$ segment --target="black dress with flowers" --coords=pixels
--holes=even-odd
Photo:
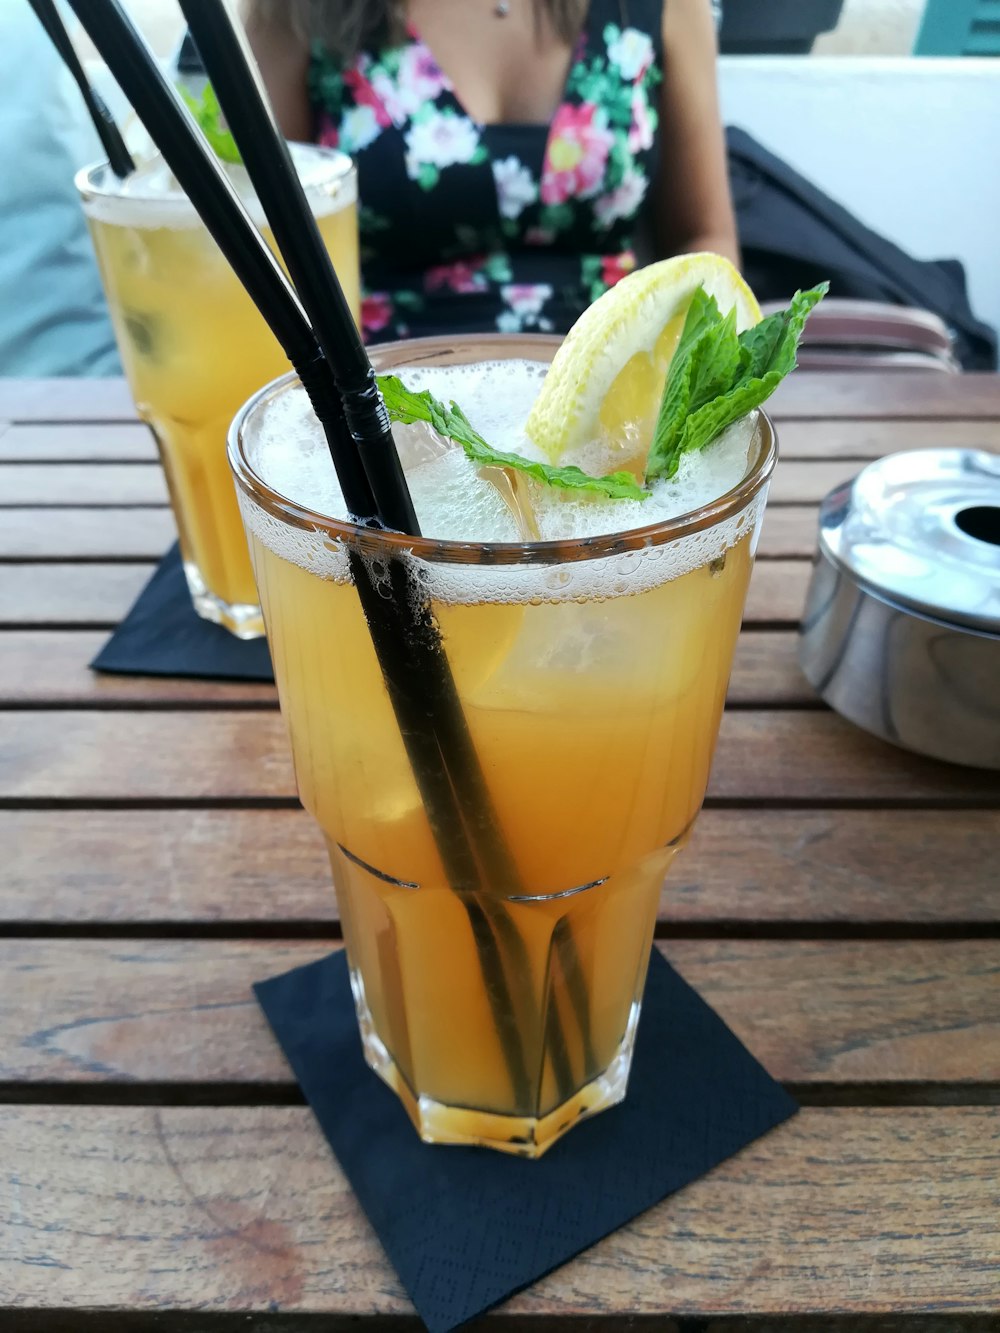
[[[468,116],[427,46],[411,27],[403,44],[361,54],[345,67],[317,47],[312,54],[309,82],[317,142],[338,146],[356,159],[359,181],[364,333],[369,343],[407,336],[494,331],[566,331],[587,305],[634,267],[633,239],[655,163],[656,90],[661,78],[661,0],[592,0],[552,125],[480,124]]]

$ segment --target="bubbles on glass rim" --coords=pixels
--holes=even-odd
[[[450,601],[572,600],[637,593],[717,559],[757,523],[763,508],[763,495],[745,511],[709,529],[655,547],[562,564],[569,577],[553,582],[551,566],[448,564],[417,560],[437,598]],[[537,485],[531,487],[542,541],[559,541],[602,536],[663,523],[706,506],[738,485],[746,474],[749,451],[755,435],[756,414],[750,414],[704,450],[684,457],[675,479],[656,483],[648,501],[609,501]],[[250,465],[272,489],[294,503],[330,517],[346,518],[345,506],[323,436],[303,390],[297,387],[273,396],[255,415],[243,441]],[[458,402],[476,429],[498,449],[527,454],[522,427],[541,385],[547,364],[527,361],[494,361],[465,366],[403,368],[398,375],[413,391],[428,389],[439,399]],[[424,538],[476,543],[518,540],[513,519],[502,499],[456,446],[407,474]],[[304,546],[318,543],[315,535],[284,530],[254,505],[243,507],[260,539],[285,558],[304,566]],[[346,578],[346,562],[327,549],[311,567],[333,578]]]
[[[201,226],[199,217],[163,159],[158,155],[138,165],[137,170],[120,182],[107,166],[88,172],[85,168],[76,178],[82,189],[84,213],[109,224],[140,229],[165,228],[193,228]],[[339,179],[347,163],[345,156],[314,145],[289,144],[293,161],[315,216],[322,217],[346,207],[356,200],[356,183],[353,175]],[[256,225],[264,226],[265,219],[243,165],[221,163]]]

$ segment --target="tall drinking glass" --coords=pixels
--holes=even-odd
[[[251,393],[289,368],[288,361],[182,191],[162,165],[144,167],[122,183],[104,164],[81,170],[76,179],[94,243],[124,368],[139,412],[155,435],[167,480],[187,582],[196,611],[242,638],[259,637],[263,629],[247,548],[226,456],[226,435],[234,414]],[[293,160],[356,320],[360,302],[355,170],[348,157],[331,149],[293,144]],[[229,167],[231,177],[265,236],[271,241],[244,170]]]
[[[290,376],[258,394],[234,422],[230,449],[302,800],[327,837],[366,1059],[399,1096],[426,1141],[477,1143],[534,1158],[578,1120],[624,1097],[662,882],[703,801],[775,451],[770,424],[760,415],[743,480],[700,510],[658,525],[585,540],[490,545],[421,539],[364,529],[290,503],[269,482],[269,449],[297,446],[284,435],[295,381]],[[507,881],[481,895],[513,1012],[506,1014],[462,887],[448,881],[348,571],[347,548],[359,553],[378,578],[391,557],[410,562],[429,598],[489,792],[493,815],[515,868]],[[485,338],[405,342],[377,349],[377,368],[552,357],[554,339]],[[514,1030],[530,1076],[526,1086],[513,1079],[502,1030]]]

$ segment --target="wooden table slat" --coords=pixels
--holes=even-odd
[[[61,506],[75,507],[168,506],[169,500],[162,470],[158,462],[92,463],[37,462],[0,462],[0,507],[20,506],[42,508]],[[776,470],[769,497],[770,504],[816,504],[833,488],[850,479],[864,465],[852,461],[826,462],[782,459]]]
[[[0,461],[0,506],[64,507],[127,506],[166,507],[169,494],[158,462],[92,463],[25,463]],[[816,505],[833,489],[852,479],[866,463],[847,459],[824,461],[782,457],[770,487],[769,504],[774,505]]]
[[[155,567],[152,562],[79,564],[65,563],[0,565],[0,625],[114,625],[123,617],[153,573]],[[781,595],[781,604],[786,606],[794,600],[794,592],[777,590],[775,601]]]
[[[0,625],[67,625],[114,624],[121,619],[153,572],[152,561],[100,563],[82,565],[63,563],[0,565]],[[759,562],[754,571],[746,606],[746,624],[796,624],[804,605],[812,563],[794,559]]]
[[[53,377],[44,379],[0,378],[0,419],[16,423],[49,422],[83,423],[90,422],[135,422],[138,416],[125,379],[118,377],[96,378]]]
[[[73,423],[9,425],[0,436],[0,462],[17,463],[77,463],[86,461],[109,462],[157,462],[157,450],[152,434],[145,425],[135,421],[89,424]]]
[[[0,844],[4,849],[4,873],[0,880],[0,924],[115,925],[137,929],[165,923],[230,927],[278,922],[335,924],[338,918],[325,848],[316,823],[301,810],[0,810]],[[699,815],[692,838],[669,871],[659,914],[668,925],[781,929],[790,923],[815,927],[899,924],[905,929],[1000,923],[1000,895],[985,868],[993,865],[1000,840],[1000,811],[816,810],[707,809]]]
[[[9,1307],[71,1311],[89,1307],[157,1313],[197,1309],[210,1331],[214,1312],[260,1310],[385,1318],[411,1309],[357,1202],[305,1107],[50,1107],[29,1105],[0,1108],[0,1159],[6,1164],[5,1192],[15,1211],[0,1224],[0,1288]],[[767,1315],[788,1314],[947,1316],[996,1310],[1000,1225],[1000,1108],[810,1109],[504,1304],[503,1313],[529,1321],[542,1317]]]
[[[828,420],[785,418],[779,422],[779,442],[782,460],[864,460],[903,450],[949,447],[979,448],[1000,451],[1000,416],[978,418],[884,419],[871,418]],[[75,463],[87,460],[105,462],[127,461],[156,462],[156,445],[147,427],[136,421],[95,423],[65,422],[0,426],[0,461],[23,463]]]
[[[798,1084],[1000,1084],[1000,941],[851,942],[674,940],[659,946],[669,959],[778,1080]],[[0,973],[8,979],[0,998],[0,1082],[290,1085],[293,1077],[250,991],[254,982],[322,958],[333,946],[329,942],[20,940],[0,941]]]
[[[780,384],[767,409],[779,420],[798,418],[877,418],[998,418],[1000,412],[995,375],[984,373],[953,375],[920,371],[874,372],[817,372],[799,371]]]
[[[24,630],[0,632],[0,707],[13,704],[156,705],[185,703],[218,704],[265,702],[277,705],[276,691],[271,685],[194,678],[115,675],[90,671],[88,665],[109,637],[105,631]],[[730,703],[765,706],[799,705],[819,702],[797,664],[797,634],[746,630],[739,639],[729,693]]]
[[[0,800],[228,800],[292,799],[295,793],[284,723],[271,712],[156,712],[25,711],[0,714]],[[717,799],[761,802],[846,801],[908,804],[914,802],[1000,804],[1000,773],[943,764],[890,746],[826,711],[728,711],[723,720],[708,795]]]
[[[865,461],[903,450],[939,448],[972,448],[1000,452],[1000,417],[973,420],[935,419],[892,420],[888,419],[795,420],[787,418],[778,423],[780,466],[791,460],[828,462],[835,460],[860,460],[853,469],[858,471]],[[848,476],[852,464],[848,461]]]
[[[917,371],[891,372],[798,372],[783,383],[772,400],[771,408],[778,419],[805,418],[925,418],[930,417],[997,418],[999,414],[995,377],[982,373],[955,375]],[[0,419],[17,423],[52,422],[135,421],[136,411],[124,379],[98,379],[0,380]]]
[[[5,511],[0,526],[0,559],[37,560],[66,560],[77,558],[92,560],[158,560],[177,537],[172,515],[167,507],[150,509],[116,507],[96,508],[68,507],[16,507]],[[767,510],[757,554],[759,559],[796,557],[811,558],[816,546],[817,514],[815,505],[772,506]]]
[[[0,559],[19,559],[158,560],[177,536],[170,509],[25,507],[5,510],[0,530]],[[811,557],[815,549],[817,518],[814,506],[771,507],[766,515],[757,557]]]
[[[112,506],[135,505],[165,507],[169,502],[163,470],[158,463],[110,463],[98,465],[91,463],[0,463],[0,506]]]
[[[166,507],[152,510],[128,508],[62,508],[26,507],[4,511],[0,528],[0,558],[68,560],[78,558],[93,560],[158,560],[177,538],[172,513]]]

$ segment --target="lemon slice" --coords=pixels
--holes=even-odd
[[[579,317],[556,354],[526,424],[526,435],[551,463],[576,464],[593,475],[627,469],[641,479],[669,364],[678,343],[692,296],[699,286],[716,299],[723,315],[735,307],[738,332],[757,324],[763,315],[750,289],[731,262],[713,253],[695,253],[661,261],[632,273],[607,291]]]

